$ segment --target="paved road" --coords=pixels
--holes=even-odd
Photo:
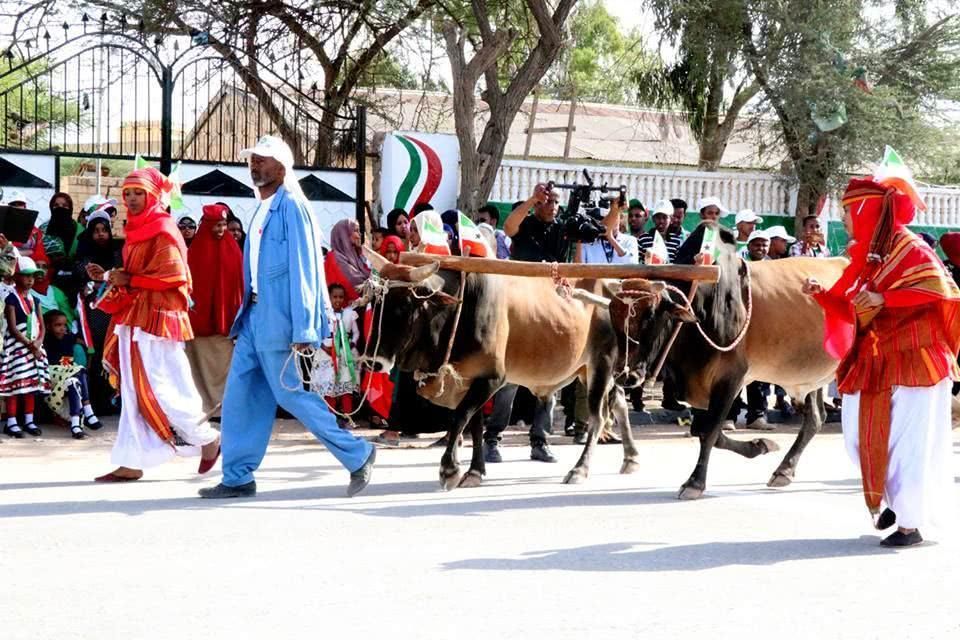
[[[194,498],[197,489],[218,479],[195,477],[195,461],[181,460],[150,472],[142,482],[121,486],[96,486],[88,480],[107,469],[111,433],[80,443],[59,437],[0,444],[0,582],[0,637],[7,640],[231,638],[484,638],[774,638],[960,638],[960,557],[955,530],[944,533],[940,543],[898,552],[881,550],[863,509],[856,472],[845,456],[835,427],[813,440],[792,487],[772,491],[763,485],[778,461],[769,456],[747,461],[722,450],[713,455],[708,498],[680,503],[673,496],[694,462],[696,445],[673,428],[640,428],[642,470],[633,476],[618,476],[620,451],[602,446],[588,484],[566,487],[558,481],[578,457],[579,447],[558,445],[559,465],[528,462],[525,447],[507,447],[505,464],[491,466],[484,488],[441,493],[437,489],[438,449],[383,450],[369,491],[352,500],[342,497],[347,477],[329,454],[288,423],[274,442],[258,478],[261,494],[253,501],[209,502]],[[783,444],[793,436],[786,431],[772,436]],[[955,432],[955,451],[960,455],[960,432]]]

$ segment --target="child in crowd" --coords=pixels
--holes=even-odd
[[[13,277],[15,288],[5,299],[5,312],[6,326],[3,357],[0,366],[0,395],[6,396],[7,422],[3,430],[5,434],[17,438],[23,438],[25,432],[33,436],[41,436],[41,430],[34,424],[34,393],[49,393],[49,380],[46,356],[43,349],[44,329],[38,303],[31,292],[36,277],[44,275],[31,258],[22,256],[18,259],[17,271]],[[25,426],[20,427],[18,421],[18,411],[22,408]]]
[[[389,261],[394,264],[399,263],[400,254],[404,249],[403,241],[396,236],[391,235],[384,238],[378,251],[382,255]]]
[[[68,419],[72,436],[77,440],[87,437],[81,425],[81,415],[85,425],[92,430],[98,430],[102,425],[94,412],[89,399],[86,365],[86,352],[78,340],[77,336],[68,330],[68,317],[60,310],[51,310],[44,314],[45,332],[44,346],[49,363],[49,369],[51,381],[51,393],[46,398],[46,402],[55,415]]]
[[[373,250],[379,253],[382,242],[385,237],[390,234],[389,230],[383,227],[379,227],[372,230],[372,240],[371,245]]]
[[[353,395],[358,389],[359,375],[358,354],[356,346],[360,336],[356,312],[352,308],[344,307],[346,296],[344,286],[332,283],[328,288],[331,305],[335,316],[332,329],[332,335],[323,342],[320,382],[320,392],[324,395],[329,406],[340,413],[347,414],[353,412]],[[349,424],[349,418],[337,418],[342,428]]]

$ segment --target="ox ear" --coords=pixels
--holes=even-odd
[[[431,294],[427,301],[431,301],[437,304],[448,305],[448,306],[457,305],[460,301],[458,298],[443,291],[436,291],[438,292]]]
[[[676,303],[665,294],[662,299],[665,311],[675,319],[685,323],[693,323],[697,322],[697,318],[689,308],[684,305]]]

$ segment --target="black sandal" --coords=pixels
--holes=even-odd
[[[71,434],[74,439],[84,439],[88,436],[83,430],[83,428],[78,425],[74,426],[71,426]]]
[[[42,435],[42,430],[33,423],[33,422],[23,425],[23,430],[31,436],[38,437]]]
[[[23,431],[19,425],[8,425],[3,427],[3,433],[11,437],[18,439],[22,439],[26,436]]]
[[[87,417],[84,417],[83,422],[86,427],[92,430],[99,430],[103,425],[95,415]]]

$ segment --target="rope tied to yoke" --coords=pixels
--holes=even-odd
[[[697,318],[692,305],[692,301],[698,287],[698,281],[692,282],[689,294],[685,293],[676,286],[664,283],[664,289],[679,295],[685,307],[695,319],[694,324],[697,330],[710,347],[723,353],[733,351],[743,340],[751,323],[753,310],[752,285],[749,264],[740,258],[746,268],[746,287],[747,291],[746,310],[746,317],[737,335],[729,345],[723,346],[716,343],[705,331],[702,326],[701,321]],[[636,304],[641,300],[660,296],[660,293],[646,292],[635,292],[631,295],[627,296],[622,292],[614,297],[627,306],[627,312],[624,322],[623,332],[625,336],[625,352],[623,374],[629,374],[629,343],[639,344],[639,341],[629,335],[630,322],[636,315]],[[683,323],[678,322],[674,328],[659,358],[651,375],[646,380],[656,379],[660,372],[670,351],[677,338]]]
[[[418,371],[414,372],[414,378],[420,388],[425,386],[430,378],[439,378],[439,390],[433,395],[437,399],[444,394],[446,383],[448,378],[458,387],[463,387],[463,378],[450,362],[462,312],[466,282],[466,272],[460,271],[460,280],[453,323],[448,340],[443,362],[437,371],[433,373]]]

